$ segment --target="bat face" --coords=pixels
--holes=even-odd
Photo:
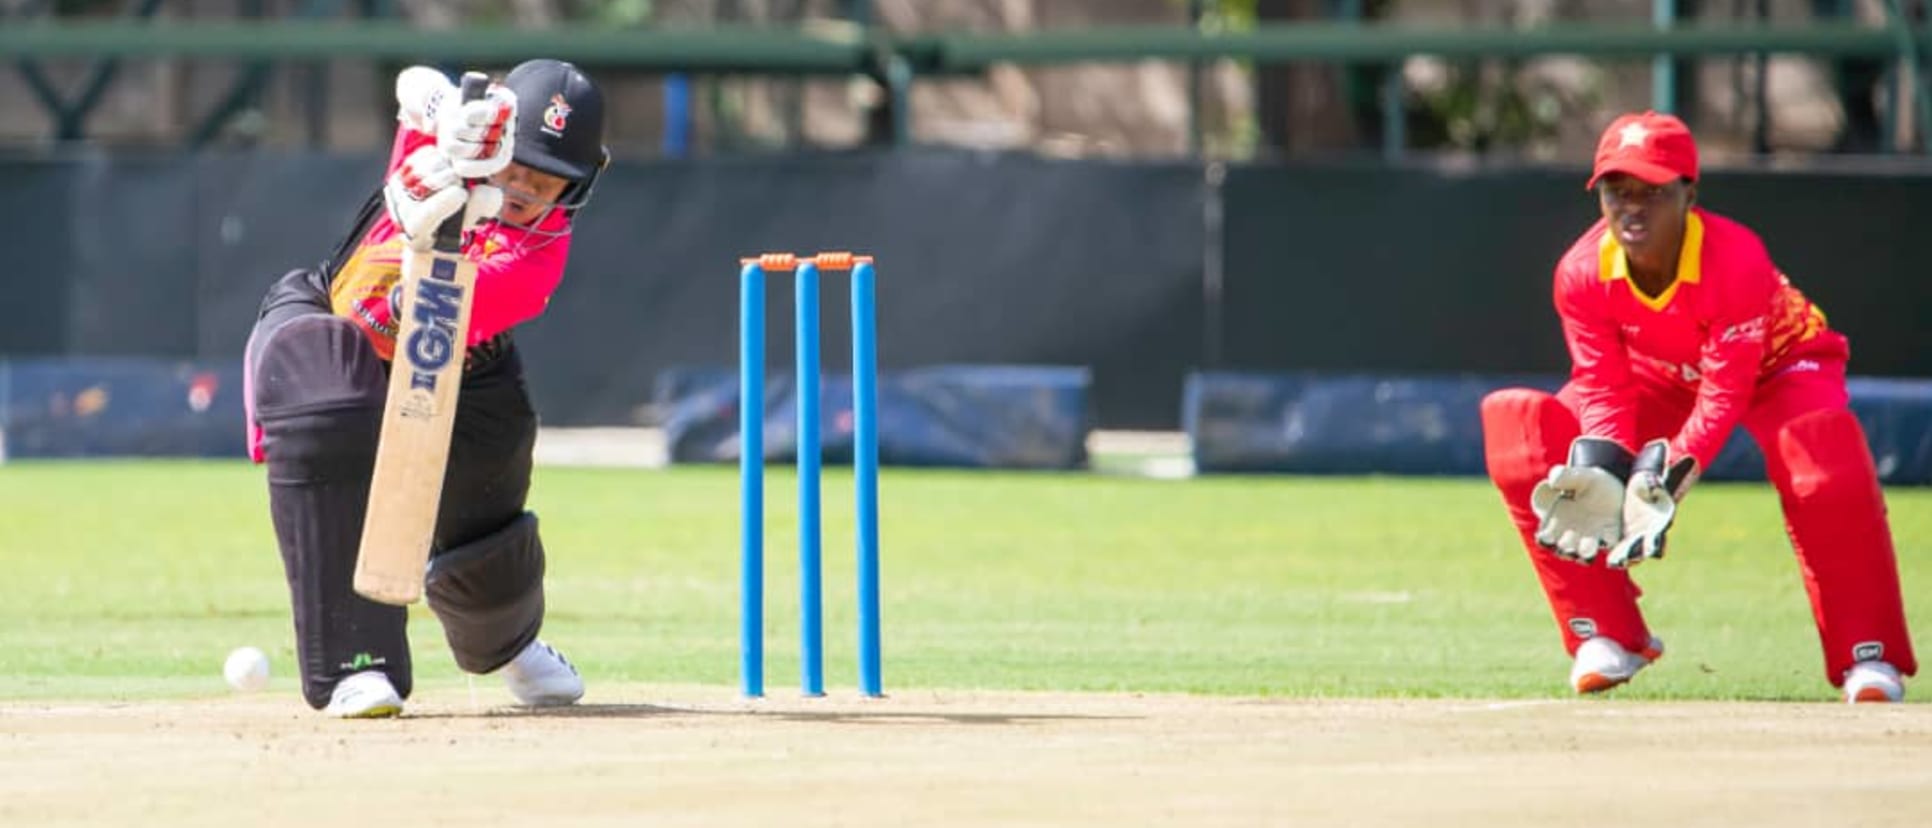
[[[425,566],[431,552],[456,409],[475,278],[475,264],[458,250],[435,249],[409,255],[404,262],[403,309],[354,581],[356,591],[372,600],[398,605],[413,603],[421,597]]]
[[[468,300],[468,288],[458,280],[459,259],[444,255],[431,254],[428,268],[428,279],[420,283],[407,309],[408,318],[415,324],[406,332],[399,330],[398,356],[410,376],[405,398],[399,403],[402,417],[431,418],[438,413],[436,396],[440,383],[452,360],[459,360],[459,344],[465,336],[457,330]]]
[[[404,258],[402,313],[354,579],[355,591],[373,600],[400,606],[415,602],[422,595],[425,567],[431,553],[460,384],[477,265],[462,253],[462,209],[438,226],[431,251],[413,252]],[[474,72],[465,74],[460,87],[463,101],[479,100],[488,85],[488,76]]]

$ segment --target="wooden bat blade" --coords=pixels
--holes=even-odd
[[[460,388],[477,265],[458,251],[435,250],[408,254],[403,263],[403,293],[396,345],[354,578],[354,590],[372,600],[395,605],[411,604],[422,596],[425,569],[432,546]]]
[[[413,603],[422,596],[426,564],[431,553],[462,377],[477,266],[463,251],[463,209],[437,226],[430,251],[410,251],[402,261],[402,292],[390,378],[353,583],[355,591],[373,600],[398,606]],[[461,101],[472,102],[485,96],[489,76],[471,71],[460,80]]]

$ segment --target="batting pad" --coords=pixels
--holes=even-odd
[[[424,591],[429,605],[440,620],[457,665],[469,673],[488,673],[500,668],[538,636],[544,612],[543,576],[545,560],[535,513],[525,512],[501,529],[485,537],[448,550],[430,559]]]

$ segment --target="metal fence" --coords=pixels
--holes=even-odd
[[[1346,22],[1264,23],[1246,31],[1226,32],[1183,26],[1122,26],[1000,34],[957,33],[896,36],[860,22],[774,27],[734,23],[688,28],[648,28],[563,24],[540,28],[470,25],[426,30],[392,18],[322,19],[343,0],[302,0],[296,15],[283,19],[180,23],[146,19],[160,0],[143,0],[134,14],[121,19],[85,20],[33,18],[0,27],[0,57],[16,65],[57,118],[60,140],[80,140],[86,112],[122,59],[181,58],[238,61],[252,67],[230,96],[230,104],[244,100],[267,67],[283,62],[358,60],[489,63],[542,54],[589,64],[667,73],[866,77],[882,87],[881,143],[908,143],[911,90],[920,79],[976,75],[997,64],[1040,65],[1158,60],[1192,63],[1228,59],[1265,63],[1301,61],[1387,66],[1418,55],[1455,59],[1515,59],[1549,55],[1658,60],[1653,106],[1666,112],[1674,108],[1668,65],[1673,58],[1781,54],[1885,60],[1917,69],[1932,46],[1932,28],[1913,27],[1889,0],[1891,25],[1875,28],[1850,23],[1689,25],[1552,24],[1530,28],[1488,26],[1452,28]],[[36,60],[93,58],[96,68],[78,99],[62,99],[37,75]],[[1404,153],[1400,72],[1385,72],[1382,94],[1382,151],[1391,159]],[[1894,96],[1913,95],[1921,135],[1932,134],[1932,98],[1924,71],[1912,71],[1915,81]],[[210,113],[210,123],[233,113],[234,105]],[[1900,99],[1888,111],[1905,111]],[[212,134],[206,123],[194,135]]]

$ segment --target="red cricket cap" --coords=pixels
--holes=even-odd
[[[1626,173],[1655,186],[1680,178],[1693,181],[1698,178],[1698,156],[1695,141],[1684,122],[1672,115],[1647,111],[1623,115],[1612,122],[1602,135],[1595,156],[1594,171],[1585,189],[1593,189],[1601,178],[1610,173]]]

